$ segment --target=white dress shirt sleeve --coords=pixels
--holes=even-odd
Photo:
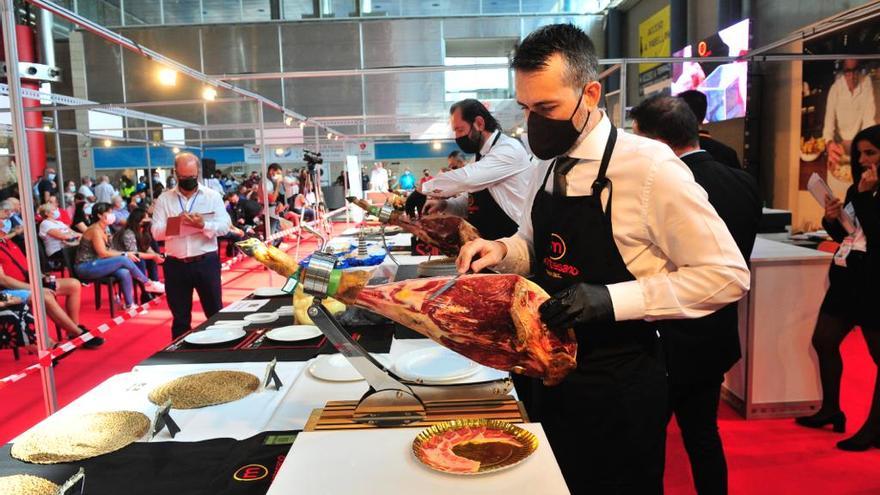
[[[645,241],[654,249],[659,249],[673,266],[667,271],[608,286],[617,320],[692,318],[703,317],[730,303],[737,301],[747,292],[750,282],[749,270],[728,229],[709,202],[707,192],[694,181],[688,171],[673,161],[662,161],[653,165],[642,194],[642,210]]]
[[[159,197],[156,202],[151,221],[151,232],[153,237],[158,241],[164,241],[166,237],[167,218],[169,217],[167,204],[167,194],[162,193]]]
[[[483,157],[480,161],[469,164],[461,168],[441,173],[436,177],[424,183],[422,187],[422,192],[430,196],[451,197],[463,193],[471,193],[479,191],[520,172],[529,166],[529,162],[523,159],[512,147],[499,145],[493,148],[490,153]]]
[[[532,260],[534,259],[533,228],[531,215],[534,199],[551,162],[547,161],[536,161],[537,165],[532,168],[532,173],[529,185],[529,189],[518,223],[518,232],[513,236],[498,240],[507,246],[507,256],[493,268],[497,271],[507,273],[514,273],[525,276],[531,275],[532,269]]]
[[[210,211],[214,212],[212,215],[203,217],[206,221],[202,232],[206,237],[213,238],[227,234],[231,225],[231,221],[222,199],[218,194],[210,194]]]

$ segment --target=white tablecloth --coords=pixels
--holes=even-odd
[[[140,441],[199,441],[216,438],[246,439],[264,431],[276,429],[271,422],[272,416],[292,390],[292,386],[306,364],[301,362],[279,362],[275,368],[284,385],[279,392],[272,388],[256,392],[238,401],[198,409],[172,410],[171,415],[182,430],[172,439],[168,431],[164,430],[151,440],[147,435]],[[152,420],[158,407],[148,400],[148,394],[153,388],[180,376],[211,370],[229,370],[250,372],[262,380],[265,373],[266,363],[212,363],[208,364],[190,364],[143,366],[135,367],[131,372],[115,375],[80,397],[44,421],[53,421],[73,415],[104,411],[127,410],[143,412]]]
[[[412,442],[420,430],[416,428],[308,432],[299,434],[266,495],[317,495],[334,494],[433,495],[504,494],[552,495],[569,493],[542,428],[538,423],[521,425],[539,438],[539,449],[522,463],[507,470],[475,476],[462,476],[439,473],[420,464],[411,451]]]

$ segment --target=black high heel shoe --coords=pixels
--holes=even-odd
[[[841,411],[838,411],[831,414],[818,413],[810,416],[796,418],[795,421],[799,425],[811,428],[821,428],[831,423],[833,432],[841,433],[845,432],[846,418],[845,414]]]
[[[863,435],[860,439],[858,433],[854,436],[837,443],[837,448],[846,451],[858,452],[867,450],[873,447],[880,448],[880,435]]]

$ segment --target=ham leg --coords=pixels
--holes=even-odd
[[[460,249],[466,242],[479,238],[479,234],[475,227],[461,217],[445,214],[426,215],[414,220],[406,217],[398,211],[393,211],[388,223],[392,225],[396,225],[411,233],[423,241],[437,248],[444,254],[448,256],[457,256]],[[350,197],[348,200],[374,215],[378,215],[378,207],[371,205],[362,199]]]
[[[462,275],[452,287],[430,302],[428,298],[452,277],[440,277],[408,280],[373,286],[365,286],[371,275],[366,271],[347,271],[342,273],[337,292],[331,296],[344,303],[361,307],[390,319],[427,337],[442,345],[486,366],[540,378],[548,385],[558,384],[576,365],[577,343],[572,329],[561,336],[549,330],[540,320],[538,306],[550,297],[537,285],[517,275],[503,274],[484,274]],[[296,272],[296,261],[284,252],[255,240],[237,243],[244,252],[285,277]]]
[[[427,298],[448,281],[450,277],[441,277],[409,280],[375,286],[367,286],[358,291],[340,284],[340,292],[335,297],[346,303],[367,309],[412,329],[442,345],[486,366],[540,378],[548,385],[558,384],[576,365],[577,344],[572,330],[561,336],[551,331],[539,320],[538,306],[550,297],[537,285],[517,275],[495,274],[464,275],[448,290],[430,302]]]

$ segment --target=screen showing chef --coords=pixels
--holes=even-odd
[[[707,96],[708,103],[706,122],[714,122],[745,116],[747,87],[747,62],[735,62],[726,64],[696,61],[673,64],[671,94],[675,95],[688,90],[698,90]],[[695,46],[689,45],[673,54],[673,56],[701,58],[702,57],[735,56],[748,52],[749,34],[749,20],[744,20],[725,29],[701,41]]]

